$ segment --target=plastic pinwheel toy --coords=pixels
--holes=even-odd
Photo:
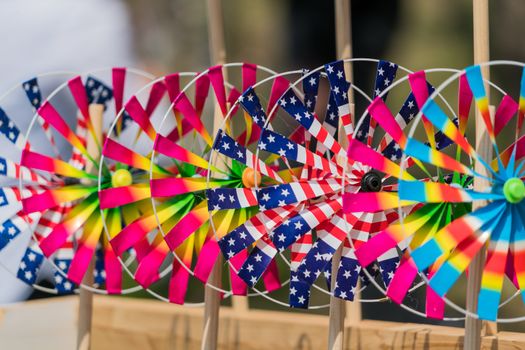
[[[150,170],[151,180],[147,188],[153,204],[153,210],[147,211],[110,240],[118,253],[122,254],[134,244],[146,238],[152,232],[156,232],[151,249],[140,260],[134,276],[141,285],[148,288],[163,276],[163,263],[172,260],[168,296],[168,301],[181,304],[191,302],[186,294],[191,275],[206,283],[219,253],[219,248],[213,234],[211,221],[219,231],[229,229],[230,225],[238,225],[251,215],[249,210],[243,211],[218,212],[210,218],[208,211],[210,203],[205,192],[207,188],[231,188],[228,198],[236,195],[235,189],[242,185],[243,177],[248,182],[251,178],[246,175],[244,162],[232,162],[230,166],[219,168],[211,165],[210,170],[220,175],[207,181],[210,154],[215,145],[210,127],[204,123],[213,115],[214,106],[218,106],[218,112],[222,117],[229,113],[229,107],[240,94],[239,89],[225,80],[223,72],[240,68],[242,72],[242,86],[248,86],[256,81],[257,72],[267,75],[274,73],[265,68],[248,64],[231,64],[224,66],[213,67],[198,75],[193,74],[192,80],[186,83],[183,89],[171,94],[173,103],[158,127],[148,126],[134,118],[153,141],[152,161],[147,160],[141,167]],[[237,119],[235,129],[240,133],[236,138],[240,144],[254,143],[250,125],[240,128],[252,119]],[[231,290],[222,290],[228,294],[246,295],[246,286],[235,274],[231,274]],[[274,275],[268,278],[268,289],[280,287],[276,269]],[[246,191],[236,200],[253,201],[255,196]],[[168,85],[176,81],[179,89],[178,74],[163,78]],[[135,152],[134,159],[126,161],[129,166],[138,167],[139,154]],[[242,146],[236,146],[238,152],[247,152]],[[249,152],[243,156],[250,157]]]
[[[144,266],[164,242],[162,236],[153,232],[157,224],[153,210],[149,180],[149,172],[151,167],[150,154],[157,133],[157,129],[165,110],[180,92],[180,80],[195,73],[179,73],[156,79],[144,86],[126,101],[123,109],[111,125],[103,146],[100,169],[114,169],[111,186],[100,176],[99,187],[99,196],[105,227],[105,237],[110,241],[116,255],[121,260],[127,273],[146,288],[163,274],[170,270],[164,268],[159,275],[156,270],[149,274],[144,273]],[[156,177],[166,177],[172,173],[171,166],[153,166],[152,170]],[[183,121],[181,135],[186,135],[192,128]],[[142,237],[128,236],[138,229],[146,230]],[[179,139],[179,131],[169,137],[175,141]],[[153,295],[162,299],[161,294],[148,290]]]
[[[219,243],[226,258],[230,258],[253,243],[257,243],[238,272],[239,276],[252,287],[278,252],[291,247],[290,306],[308,308],[310,289],[321,274],[330,279],[332,255],[340,245],[344,243],[344,254],[339,268],[334,296],[352,300],[357,287],[358,276],[363,276],[344,228],[345,220],[342,210],[342,181],[354,191],[368,191],[380,186],[380,179],[359,164],[353,165],[345,172],[346,152],[343,145],[335,140],[340,118],[344,126],[345,138],[350,141],[354,136],[348,94],[350,84],[345,78],[343,61],[338,61],[306,73],[301,79],[305,98],[300,98],[293,88],[299,81],[286,90],[279,99],[278,105],[267,114],[262,107],[256,90],[252,87],[244,92],[240,103],[262,130],[258,144],[258,155],[271,154],[276,160],[274,168],[279,169],[283,167],[296,176],[291,181],[273,186],[260,186],[257,191],[260,212],[253,218],[226,235]],[[397,213],[393,210],[385,214],[356,213],[349,216],[353,223],[350,236],[358,245],[396,219]],[[374,91],[380,92],[394,80],[397,68],[392,62],[379,61]],[[330,84],[329,101],[326,109],[319,107],[325,115],[324,120],[320,120],[315,110],[321,77],[327,77]],[[380,257],[378,262],[385,278],[395,269],[398,256],[396,249]],[[281,122],[274,114],[279,107],[284,115]],[[278,128],[288,130],[281,132]]]
[[[38,248],[37,243],[25,234],[34,226],[41,228],[44,220],[38,215],[24,215],[20,201],[22,197],[42,191],[44,187],[49,185],[50,181],[45,177],[20,165],[20,157],[25,146],[30,149],[37,145],[43,145],[53,152],[57,152],[56,143],[47,124],[42,125],[44,132],[30,144],[26,142],[24,133],[20,125],[26,126],[32,118],[36,109],[40,107],[43,101],[43,96],[52,91],[63,81],[72,77],[75,73],[61,72],[39,75],[13,87],[1,97],[0,120],[3,152],[0,158],[0,173],[3,183],[1,191],[0,201],[3,208],[0,235],[0,251],[11,246],[14,241],[25,240],[26,251],[21,253],[23,259],[5,262],[4,266],[21,280],[41,290],[52,293],[63,292],[64,288],[51,289],[36,283],[45,278],[36,273],[44,260]],[[18,183],[21,177],[25,182],[24,188],[20,191]],[[17,241],[16,246],[21,245]]]
[[[424,279],[430,280],[427,296],[427,317],[443,318],[444,302],[440,300],[466,269],[472,258],[489,242],[479,301],[479,317],[486,319],[496,319],[502,285],[505,272],[512,279],[516,280],[517,255],[511,253],[521,223],[519,187],[523,185],[521,170],[516,157],[518,147],[513,144],[500,153],[496,138],[511,121],[519,105],[508,95],[504,94],[495,113],[495,124],[491,121],[484,85],[479,66],[475,66],[453,76],[429,97],[424,72],[414,73],[408,77],[418,105],[422,107],[417,121],[422,121],[423,132],[417,132],[418,123],[414,123],[409,135],[404,134],[387,108],[378,99],[367,109],[371,115],[395,141],[403,156],[402,168],[385,158],[374,160],[369,157],[362,159],[382,171],[389,169],[398,180],[396,192],[383,191],[372,195],[347,195],[349,209],[358,207],[368,211],[378,211],[398,207],[415,206],[416,210],[395,224],[388,227],[355,252],[363,265],[367,265],[382,252],[404,242],[408,243],[411,253],[404,256],[403,261],[387,291],[387,295],[396,302],[401,303],[419,272]],[[469,111],[473,97],[482,116],[496,155],[495,160],[481,158],[467,140]],[[449,106],[450,118],[438,103],[436,96],[454,79],[459,80],[458,117]],[[415,174],[415,168],[428,173],[424,164],[433,166],[437,174],[422,181],[409,174],[408,170]],[[490,187],[482,191],[474,191],[471,186],[477,177],[489,181]],[[488,204],[471,212],[471,202],[482,201]],[[481,174],[473,169],[476,162],[486,169],[486,174]],[[415,135],[426,134],[426,142],[418,141]],[[518,130],[520,126],[521,110],[518,116]],[[356,152],[362,147],[356,144]],[[498,225],[501,230],[495,230]]]
[[[122,293],[122,267],[107,240],[101,235],[103,227],[97,184],[98,155],[105,133],[104,117],[111,122],[121,108],[125,88],[152,79],[145,73],[115,67],[109,73],[112,80],[111,88],[99,79],[106,71],[93,72],[83,80],[82,76],[76,76],[62,85],[39,106],[33,123],[28,132],[27,141],[40,130],[33,127],[38,120],[44,130],[52,135],[59,134],[66,143],[56,146],[60,151],[57,155],[47,154],[43,148],[25,146],[21,158],[21,165],[48,181],[41,189],[22,196],[23,209],[28,218],[39,217],[38,223],[33,233],[39,249],[30,246],[24,258],[21,272],[29,282],[33,282],[39,267],[44,257],[51,259],[57,269],[55,280],[56,288],[64,292],[73,290],[75,284],[82,284],[90,263],[94,262],[94,283],[82,286],[99,292]],[[103,168],[101,172],[104,186],[111,186],[125,180],[117,169]],[[25,189],[27,179],[22,175],[20,180],[21,190]],[[114,210],[120,214],[128,209],[124,207]],[[119,214],[110,212],[114,217]]]
[[[197,81],[194,103],[186,100],[193,113],[189,118],[184,118],[182,112],[173,106],[169,108],[175,119],[165,137],[158,134],[166,110],[181,93],[180,85],[188,83],[187,79],[193,79],[197,73],[176,73],[168,76],[156,79],[139,91],[126,102],[125,107],[132,133],[129,137],[120,137],[117,128],[119,120],[116,120],[104,145],[102,161],[113,166],[139,176],[123,186],[103,189],[100,193],[102,208],[117,208],[123,205],[134,203],[142,208],[130,218],[130,224],[122,229],[111,230],[110,222],[111,218],[107,217],[108,222],[107,233],[118,256],[123,257],[134,251],[136,255],[136,267],[134,271],[128,269],[135,280],[157,298],[178,303],[184,303],[185,293],[185,284],[181,278],[188,280],[178,260],[175,259],[170,267],[166,268],[163,264],[170,255],[170,248],[157,228],[160,223],[165,229],[172,227],[181,219],[180,212],[188,203],[190,196],[183,200],[162,198],[157,208],[152,205],[152,190],[149,172],[157,180],[178,177],[185,173],[184,167],[178,167],[176,162],[163,160],[161,164],[151,164],[151,150],[157,146],[156,137],[162,138],[158,146],[183,157],[187,157],[190,164],[205,168],[207,161],[194,153],[185,149],[181,143],[195,137],[195,117],[202,124],[201,117],[209,87],[209,81],[202,79]],[[148,288],[171,271],[168,298]],[[140,100],[144,95],[148,96],[144,104]],[[127,116],[121,113],[119,119]],[[165,98],[167,103],[160,103]]]

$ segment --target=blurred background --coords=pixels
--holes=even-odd
[[[46,0],[29,0],[23,1],[5,0],[0,3],[0,31],[4,33],[0,58],[0,91],[4,91],[17,83],[39,73],[57,70],[82,71],[98,67],[119,66],[135,66],[157,75],[164,75],[171,72],[203,70],[210,65],[208,46],[206,2],[182,0]],[[436,67],[463,68],[473,62],[471,1],[455,0],[428,1],[408,0],[352,0],[352,27],[354,57],[369,57],[387,59],[412,70]],[[278,71],[302,68],[314,68],[335,59],[334,7],[332,1],[300,0],[223,0],[224,5],[227,62],[244,61],[260,64]],[[491,3],[491,59],[525,60],[525,46],[519,43],[525,32],[522,21],[525,16],[525,7],[522,0],[498,0]],[[395,306],[382,304],[363,304],[363,317],[368,318],[422,322]],[[22,286],[7,281],[16,279],[4,270],[1,274],[0,303],[20,299]],[[369,70],[355,70],[355,84],[366,89],[373,66]],[[265,308],[276,307],[266,302],[255,300],[250,306]],[[518,324],[511,326],[502,325],[501,329],[525,330],[525,325]],[[14,249],[1,254],[20,254]],[[508,315],[512,315],[513,307],[509,305]],[[281,298],[286,298],[285,290]]]

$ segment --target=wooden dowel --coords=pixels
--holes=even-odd
[[[350,0],[334,0],[335,13],[336,39],[336,45],[337,57],[340,59],[345,59],[352,58],[353,54],[352,50],[351,29],[351,17]],[[352,82],[353,76],[352,78],[351,70],[349,75],[347,71],[346,78]]]
[[[217,65],[226,63],[226,52],[224,40],[224,31],[222,5],[221,0],[207,0],[208,16],[208,27],[210,56],[212,64]],[[206,286],[205,290],[204,307],[204,321],[203,336],[201,345],[201,349],[206,350],[213,350],[217,349],[220,301],[221,297],[220,293],[212,288]],[[212,270],[208,281],[211,285],[220,286],[222,277],[222,257],[219,255]],[[213,135],[216,135],[217,131],[222,123],[223,117],[218,104],[215,108],[213,124]]]
[[[77,350],[89,350],[91,347],[91,333],[93,306],[93,293],[81,287],[79,294],[79,309],[78,322],[77,345]],[[102,126],[104,106],[99,104],[93,104],[89,106],[90,119],[93,125],[94,135],[88,132],[86,143],[86,148],[89,154],[93,159],[97,160],[100,155],[99,143],[101,142],[102,134]],[[92,258],[89,264],[82,281],[83,285],[92,286],[94,281],[94,258]],[[90,173],[96,173],[96,169],[91,161],[88,161],[86,165],[86,171]]]
[[[473,0],[473,26],[474,64],[489,61],[489,5],[488,0]],[[474,258],[469,266],[469,273],[467,281],[466,307],[469,312],[476,314],[477,310],[478,296],[480,289],[483,268],[485,261],[486,247],[484,247]],[[485,160],[490,161],[492,158],[492,149],[488,134],[486,132],[480,112],[476,110],[475,122],[476,132],[476,152]],[[464,349],[473,350],[481,348],[481,334],[482,322],[478,319],[467,315],[465,323],[465,334]],[[488,186],[488,182],[479,176],[474,178],[474,190],[480,191]],[[477,161],[474,169],[481,174],[488,175],[486,169]],[[473,203],[473,210],[486,205],[486,203],[479,201]],[[489,72],[488,67],[484,67],[483,74],[485,79],[489,79]]]
[[[224,36],[224,26],[222,4],[220,0],[207,0],[208,14],[208,23],[209,45],[211,63],[217,65],[226,63],[226,52]]]
[[[335,18],[336,44],[337,55],[338,59],[347,59],[352,57],[351,23],[350,0],[334,0]],[[330,300],[329,318],[328,341],[328,349],[333,350],[342,350],[344,345],[344,333],[346,309],[344,300],[331,295]],[[341,245],[336,251],[332,259],[331,291],[334,291],[343,245]],[[352,317],[360,314],[360,305],[351,303],[346,304],[354,304],[348,306]],[[338,142],[345,146],[347,140],[346,135],[339,124]],[[352,68],[350,64],[345,64],[345,71],[346,78],[351,81],[353,76],[352,72]],[[353,104],[353,91],[349,91],[349,101]],[[343,165],[347,161],[342,161]],[[357,307],[358,311],[353,309]]]
[[[339,349],[343,349],[344,339],[344,329],[345,311],[345,300],[332,296],[330,298],[328,341],[328,349],[332,350]],[[335,291],[335,283],[342,253],[343,245],[342,245],[337,249],[332,258],[331,285],[331,290]]]

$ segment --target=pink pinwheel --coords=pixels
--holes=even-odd
[[[130,115],[153,142],[155,163],[143,163],[143,169],[151,170],[152,178],[147,188],[154,204],[154,210],[146,211],[130,225],[112,238],[111,242],[118,254],[122,254],[135,244],[147,238],[148,234],[159,228],[164,236],[157,234],[152,244],[152,249],[142,257],[134,274],[135,280],[145,287],[149,287],[161,278],[165,261],[173,260],[169,284],[168,301],[181,304],[187,301],[186,293],[191,274],[201,281],[206,282],[219,252],[210,221],[205,190],[210,187],[219,190],[226,187],[232,190],[227,196],[238,196],[248,203],[252,203],[255,197],[250,190],[234,189],[243,184],[243,178],[250,179],[245,169],[254,157],[242,146],[237,145],[247,160],[232,162],[230,166],[220,169],[208,163],[210,152],[219,141],[213,142],[213,133],[206,125],[204,116],[211,114],[215,105],[219,108],[218,112],[223,116],[237,113],[228,109],[240,94],[239,90],[225,80],[223,72],[229,68],[242,67],[242,86],[255,83],[257,71],[268,74],[269,70],[249,64],[231,64],[227,66],[213,67],[196,77],[179,91],[181,75],[171,75],[157,81],[166,85],[172,102],[171,110],[165,116],[161,126],[154,127],[147,123],[149,114],[137,107],[136,97],[129,100],[127,108],[131,105],[136,111],[128,110]],[[218,211],[211,217],[218,236],[243,222],[251,215],[250,211]],[[232,143],[251,144],[257,136],[258,129],[252,127],[250,118],[241,119],[236,117],[231,129],[235,128],[240,133]],[[244,296],[247,292],[246,285],[232,272],[231,277],[231,293]],[[124,161],[117,156],[122,153],[108,140],[104,154],[122,163]],[[268,274],[267,289],[274,289],[280,286],[276,272]],[[144,157],[135,152],[126,165],[133,167],[139,166],[131,160]],[[207,181],[208,168],[219,176]],[[228,135],[221,132],[222,142],[226,142]],[[277,177],[269,167],[268,172]],[[110,147],[116,150],[109,152]]]

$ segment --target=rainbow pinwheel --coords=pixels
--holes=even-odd
[[[496,137],[510,121],[518,109],[518,105],[509,95],[504,95],[495,113],[495,124],[491,122],[484,85],[479,65],[467,69],[464,75],[459,75],[458,117],[450,118],[434,99],[430,99],[424,72],[413,73],[409,78],[417,104],[421,106],[421,121],[427,137],[426,144],[404,134],[387,108],[377,99],[369,108],[370,114],[394,140],[407,159],[407,165],[416,164],[424,170],[424,163],[435,165],[438,175],[421,182],[387,159],[383,158],[368,162],[378,169],[394,169],[393,176],[398,177],[398,192],[379,192],[372,195],[346,195],[348,209],[358,207],[368,211],[380,211],[393,208],[415,205],[417,209],[398,223],[388,227],[355,252],[358,258],[365,267],[384,251],[403,242],[408,243],[413,251],[405,256],[401,265],[387,291],[388,297],[401,304],[419,271],[431,279],[427,293],[427,315],[431,317],[443,317],[444,303],[439,301],[466,269],[470,261],[483,245],[489,242],[477,312],[481,318],[495,320],[505,272],[519,284],[519,236],[523,228],[521,203],[523,186],[521,168],[516,162],[519,158],[515,143],[500,154],[496,142]],[[474,97],[497,156],[494,162],[482,159],[466,139],[467,123],[472,97]],[[483,191],[473,191],[470,185],[478,176],[489,181],[490,187]],[[470,159],[485,167],[489,177],[474,171]],[[470,213],[473,201],[488,201],[487,205]],[[457,152],[451,155],[444,152],[444,147],[454,144]],[[433,136],[434,127],[440,132]],[[461,152],[465,153],[469,158],[461,157]],[[455,147],[448,147],[452,153]],[[357,153],[361,146],[356,146]]]
[[[263,110],[255,89],[251,88],[243,92],[241,104],[262,130],[258,146],[260,154],[269,153],[278,159],[277,168],[282,166],[291,170],[297,168],[296,177],[286,183],[273,186],[261,186],[257,191],[260,213],[221,239],[220,244],[226,258],[230,258],[238,251],[232,251],[232,246],[244,248],[256,241],[256,245],[239,271],[239,276],[252,287],[278,252],[291,247],[291,264],[290,305],[294,307],[308,307],[310,288],[322,273],[330,281],[332,255],[340,245],[344,243],[343,256],[338,270],[337,283],[333,294],[349,301],[353,299],[357,286],[358,277],[363,275],[355,257],[345,229],[345,216],[342,211],[341,193],[343,178],[350,191],[370,190],[368,186],[378,186],[377,177],[359,164],[352,164],[345,173],[346,153],[342,144],[336,141],[335,137],[340,119],[347,139],[351,140],[354,136],[348,98],[349,83],[345,77],[343,60],[325,66],[325,72],[321,74],[321,68],[304,74],[302,81],[304,99],[300,98],[292,88],[288,88],[279,99],[279,108],[283,111],[285,123],[295,123],[291,126],[287,124],[289,137],[278,131],[278,125],[283,122]],[[356,212],[347,214],[347,218],[352,224],[350,233],[355,245],[359,245],[398,217],[394,210],[387,213],[372,214]],[[379,93],[395,79],[397,65],[384,61],[379,61],[374,91]],[[329,101],[322,123],[315,111],[321,76],[327,76],[330,84]],[[398,258],[397,250],[393,249],[378,260],[385,284],[390,281],[385,277],[395,269]],[[368,135],[356,135],[365,139],[370,138],[375,126],[371,123]]]
[[[253,159],[253,155],[241,145],[253,143],[258,130],[252,129],[251,118],[246,118],[241,123],[236,116],[235,129],[240,132],[230,146],[236,148],[237,152],[243,152],[244,160],[232,160],[229,165],[219,168],[208,164],[208,159],[214,146],[229,141],[226,131],[219,134],[223,139],[214,141],[202,115],[212,115],[213,107],[217,105],[223,118],[229,113],[234,116],[237,111],[229,111],[229,107],[240,95],[239,90],[225,80],[223,73],[229,66],[217,66],[209,69],[189,82],[182,91],[172,90],[172,114],[168,113],[161,125],[162,129],[151,127],[152,132],[149,136],[154,140],[154,165],[146,164],[152,169],[149,189],[154,205],[154,210],[145,213],[113,238],[111,242],[120,255],[134,243],[144,239],[148,233],[156,230],[159,224],[162,234],[155,238],[152,249],[140,260],[134,277],[143,287],[149,287],[160,278],[163,264],[166,260],[173,259],[168,299],[172,302],[181,304],[185,302],[189,279],[191,275],[206,283],[220,251],[212,229],[208,209],[211,201],[207,200],[205,190],[209,188],[217,190],[228,189],[222,195],[230,199],[233,195],[237,201],[253,202],[255,197],[250,190],[242,191],[243,179],[250,179],[247,167]],[[238,225],[251,216],[253,209],[218,211],[212,215],[213,224],[218,235]],[[230,64],[229,67],[242,67],[242,86],[248,86],[256,82],[257,71],[269,74],[267,69],[249,64]],[[231,293],[244,296],[247,292],[246,285],[232,272],[231,277]],[[276,268],[272,276],[269,272],[266,287],[270,290],[280,287]],[[163,79],[167,86],[175,84],[179,88],[178,75],[172,75]],[[208,166],[216,176],[207,181]],[[142,125],[128,110],[138,124]]]
[[[170,104],[179,93],[179,83],[180,75],[186,75],[193,76],[193,73],[182,73],[156,79],[148,84],[125,102],[124,108],[114,121],[109,131],[103,146],[101,163],[106,167],[114,170],[111,183],[101,183],[101,189],[99,193],[100,206],[105,212],[102,219],[106,222],[105,235],[110,240],[116,256],[124,258],[124,262],[133,261],[137,264],[125,264],[126,269],[138,283],[146,287],[160,277],[156,275],[145,276],[141,271],[143,258],[147,261],[146,257],[163,246],[162,236],[153,232],[157,225],[151,201],[151,192],[149,182],[149,173],[151,166],[149,155],[157,133],[155,125],[166,107]],[[122,239],[139,226],[153,234],[133,240],[130,244]],[[158,177],[167,176],[173,172],[169,167],[153,166],[152,171]],[[183,122],[184,134],[188,133],[191,128]],[[145,97],[145,108],[138,98]],[[138,264],[139,269],[132,272],[132,267]],[[180,135],[174,134],[171,139],[177,140]]]
[[[93,139],[95,147],[100,149],[103,140],[96,136],[95,130],[98,126],[93,125],[91,118],[93,105],[105,117],[111,121],[121,108],[125,89],[129,80],[143,82],[152,79],[144,73],[131,73],[123,68],[115,68],[111,70],[112,87],[89,75],[84,82],[81,76],[75,76],[54,93],[64,98],[56,102],[50,98],[38,106],[37,117],[45,131],[57,132],[71,147],[60,147],[61,151],[54,157],[43,152],[41,148],[24,148],[21,159],[21,165],[49,181],[42,189],[22,196],[23,211],[29,217],[36,215],[42,216],[33,232],[42,253],[31,246],[25,256],[21,272],[26,276],[35,276],[44,257],[52,258],[60,271],[55,278],[56,287],[71,291],[75,285],[82,282],[91,262],[94,261],[94,284],[86,287],[99,287],[101,291],[109,293],[122,293],[122,267],[115,254],[102,233],[103,227],[97,184],[98,178],[96,172],[87,169],[97,169],[99,165],[96,154],[90,154],[87,149],[87,138]],[[115,173],[122,175],[117,169],[104,168],[101,172],[103,186],[110,186],[115,180]],[[113,227],[120,225],[120,216],[127,212],[129,208],[123,207],[112,211],[108,211],[106,215],[113,217]],[[102,139],[105,134],[103,122]],[[30,130],[30,135],[38,130]],[[75,131],[69,126],[73,123]],[[99,286],[105,283],[105,289]]]
[[[140,92],[130,98],[125,105],[126,116],[121,114],[120,118],[128,118],[129,130],[133,130],[131,137],[120,137],[116,122],[104,145],[103,150],[104,161],[114,167],[139,176],[131,177],[129,182],[116,187],[103,189],[100,193],[101,207],[107,209],[135,203],[141,207],[130,218],[129,224],[125,227],[108,232],[117,255],[122,257],[132,251],[136,253],[137,267],[135,271],[131,271],[135,280],[147,289],[168,271],[162,265],[169,256],[170,249],[161,233],[157,231],[157,225],[161,224],[164,230],[169,230],[178,222],[194,200],[191,195],[174,198],[161,198],[155,211],[151,203],[152,189],[150,181],[150,169],[155,180],[195,175],[196,167],[203,169],[207,167],[207,161],[184,147],[182,143],[195,138],[196,123],[202,124],[201,117],[210,83],[205,79],[197,79],[194,104],[187,100],[191,115],[186,119],[177,107],[172,108],[175,118],[175,122],[167,136],[161,136],[158,132],[165,109],[160,107],[168,107],[179,95],[181,82],[189,77],[193,78],[196,73],[176,73],[155,80],[145,88],[149,95],[144,107],[140,100]],[[189,275],[177,259],[173,259],[169,287],[169,301],[183,304]],[[151,150],[154,146],[173,154],[175,159],[188,164],[182,166],[172,161],[158,165],[151,162]],[[201,178],[200,183],[188,181],[187,184],[203,191],[205,187],[205,180]],[[169,105],[160,103],[167,97]],[[154,291],[153,295],[164,298]],[[155,112],[162,112],[157,117]],[[181,186],[186,186],[182,181]]]

